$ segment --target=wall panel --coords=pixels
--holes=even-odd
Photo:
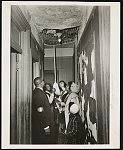
[[[11,113],[10,120],[10,136],[11,140],[10,138],[10,143],[15,144],[17,143],[17,129],[16,131],[17,127],[17,96],[16,92],[17,94],[17,90],[16,87],[17,83],[16,70],[17,72],[16,68],[17,70],[16,65],[17,65],[16,62],[16,58],[17,54],[15,53],[11,53],[10,56],[10,61],[11,59],[10,66],[10,71],[11,69],[10,76],[10,86],[11,84],[10,89],[10,108],[11,106],[10,111],[10,115]]]
[[[102,144],[105,143],[105,144],[109,143],[109,118],[110,108],[109,110],[110,94],[110,7],[106,7],[102,6],[103,7],[96,7],[94,8],[90,17],[88,21],[82,36],[80,39],[78,46],[78,80],[80,81],[81,89],[81,95],[84,107],[85,119],[87,118],[87,120],[89,127],[92,131],[93,135],[97,141],[97,142]],[[95,108],[91,109],[90,106],[90,98],[96,99],[95,100]],[[94,124],[89,113],[90,109],[95,117],[95,121],[96,125],[94,128]]]

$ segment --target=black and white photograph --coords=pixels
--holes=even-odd
[[[2,100],[1,104],[2,112],[2,148],[12,149],[27,148],[44,149],[46,148],[53,149],[57,148],[64,149],[108,148],[120,148],[120,2],[80,2],[32,1],[4,1],[2,4]]]

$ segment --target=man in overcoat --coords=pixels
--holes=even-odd
[[[52,128],[54,123],[53,120],[54,120],[52,116],[53,116],[51,110],[50,105],[48,101],[48,99],[46,95],[43,90],[44,82],[40,77],[38,77],[34,79],[35,88],[32,95],[32,144],[48,144],[53,143],[51,136],[52,134]]]

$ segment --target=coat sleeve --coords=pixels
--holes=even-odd
[[[43,106],[44,111],[42,113],[44,119],[42,120],[44,120],[43,123],[44,121],[43,126],[44,128],[48,126],[50,126],[50,124],[51,120],[50,122],[51,117],[50,119],[51,114],[51,110],[49,102],[47,97],[45,93],[42,92]]]

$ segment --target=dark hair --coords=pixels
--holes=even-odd
[[[34,80],[35,87],[36,85],[37,87],[42,80],[41,79],[41,78],[42,77],[36,77]]]
[[[73,82],[74,84],[74,81],[69,81],[68,83],[69,91]]]
[[[43,88],[44,91],[48,90],[46,89],[46,85],[49,85],[51,89],[50,91],[50,93],[52,89],[52,85],[49,83],[45,83],[44,87]]]
[[[61,80],[60,82],[59,80],[59,85],[62,81],[64,84],[65,89],[67,85],[65,81]],[[62,88],[59,86],[60,91],[62,91]]]

